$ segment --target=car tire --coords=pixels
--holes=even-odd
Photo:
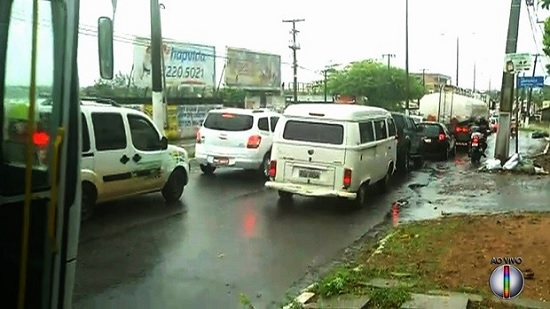
[[[262,163],[259,169],[260,175],[266,179],[269,179],[269,171],[271,159],[271,154],[269,151],[264,157],[262,161]]]
[[[200,164],[200,167],[199,165],[201,172],[205,175],[212,175],[216,169],[217,168],[211,165],[208,165]]]
[[[362,208],[366,206],[367,201],[368,183],[363,183],[359,188],[357,192],[357,196],[355,200],[354,201],[354,206],[357,208]]]
[[[81,208],[81,222],[89,220],[93,215],[95,208],[97,197],[97,191],[95,187],[92,183],[88,182],[83,182],[82,185]]]
[[[279,190],[278,192],[279,198],[282,201],[291,201],[292,199],[293,194],[289,192]]]
[[[444,153],[442,153],[442,157],[441,155],[443,161],[447,161],[449,159],[450,155],[450,149],[445,148],[447,149],[444,150]]]
[[[382,179],[378,182],[379,190],[384,193],[388,191],[391,178],[393,165],[389,167],[387,172],[383,179]]]
[[[415,169],[419,169],[423,168],[424,160],[422,156],[418,156],[420,157],[415,157],[413,162],[414,166]]]
[[[405,152],[404,150],[404,154],[401,154],[398,160],[398,164],[397,169],[400,173],[407,173],[410,169],[410,162],[409,151],[408,148]]]
[[[173,203],[179,201],[183,193],[185,185],[187,181],[187,175],[185,171],[181,167],[175,169],[170,175],[168,179],[161,192],[164,198],[167,203]]]

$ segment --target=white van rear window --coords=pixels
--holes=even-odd
[[[283,139],[290,140],[308,142],[327,144],[339,145],[343,144],[344,128],[341,124],[335,124],[312,122],[290,120],[286,123],[283,135]]]
[[[254,121],[253,117],[249,115],[236,114],[224,113],[209,113],[204,122],[203,126],[208,129],[222,131],[247,131],[252,129]]]

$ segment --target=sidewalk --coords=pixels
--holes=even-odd
[[[416,223],[390,230],[386,236],[378,242],[365,244],[355,263],[337,268],[296,299],[294,308],[299,308],[298,303],[305,308],[447,308],[454,309],[483,308],[550,308],[550,290],[546,288],[550,277],[550,270],[542,263],[550,254],[550,247],[537,245],[544,243],[550,230],[550,214],[524,214],[468,217],[458,216]],[[511,300],[498,299],[492,293],[488,285],[489,277],[498,265],[491,264],[492,257],[500,257],[506,254],[524,259],[522,263],[516,266],[524,273],[525,285],[520,296]],[[509,236],[503,238],[503,232]]]

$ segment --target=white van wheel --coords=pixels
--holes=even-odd
[[[161,192],[166,202],[171,203],[178,201],[183,193],[185,184],[187,180],[186,178],[187,176],[181,167],[176,169],[170,174],[169,178]]]
[[[363,207],[365,206],[367,201],[367,197],[368,183],[363,183],[359,188],[357,192],[357,196],[355,200],[355,205],[358,207]]]
[[[82,185],[81,208],[81,221],[85,221],[91,218],[93,215],[97,197],[97,191],[94,185],[89,182],[83,182]]]
[[[280,201],[281,200],[286,201],[290,201],[292,198],[293,194],[289,192],[279,190],[278,193]]]
[[[200,164],[200,170],[201,170],[203,174],[208,175],[212,175],[216,169],[217,168],[211,165],[208,165]]]
[[[383,179],[379,181],[379,183],[380,191],[385,192],[387,191],[390,183],[392,171],[393,169],[393,165],[391,165],[388,170],[386,174]]]

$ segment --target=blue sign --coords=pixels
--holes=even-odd
[[[518,77],[517,80],[517,86],[520,88],[543,88],[545,79],[544,76],[536,76],[532,77]]]

